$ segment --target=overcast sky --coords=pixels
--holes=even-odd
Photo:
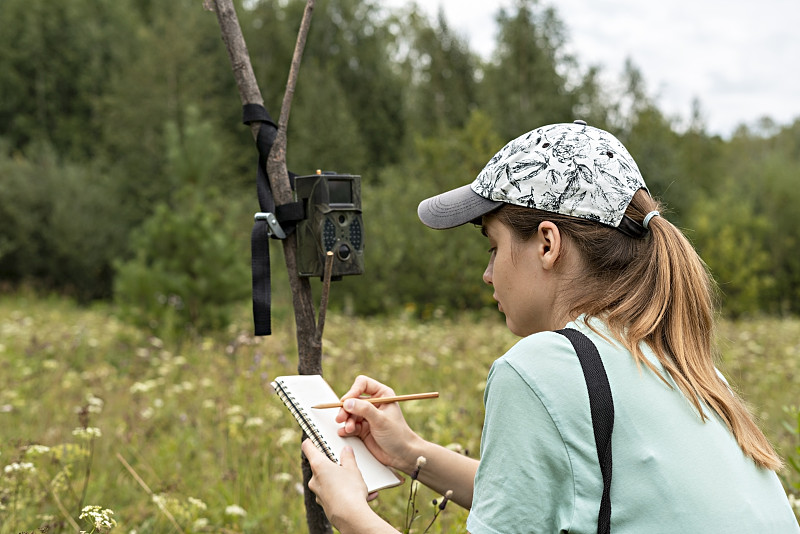
[[[570,49],[582,66],[598,65],[615,81],[627,57],[642,71],[650,95],[656,97],[659,108],[668,115],[688,118],[693,98],[699,98],[709,132],[726,136],[742,121],[749,124],[766,115],[780,124],[788,124],[800,116],[800,0],[663,0],[659,2],[638,0],[541,0],[543,5],[554,5],[567,29]],[[493,18],[499,7],[512,5],[512,0],[421,0],[417,3],[434,15],[441,5],[452,28],[468,38],[474,51],[487,56],[493,48],[496,29]],[[407,0],[387,0],[389,4],[405,5]]]

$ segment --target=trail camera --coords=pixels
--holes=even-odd
[[[298,249],[297,260],[299,275],[305,277],[323,276],[326,252],[333,251],[333,260],[332,277],[339,278],[344,275],[358,275],[364,273],[364,247],[360,181],[360,176],[317,171],[315,175],[295,177],[295,188],[297,199],[304,203],[306,218],[298,223],[296,232]]]

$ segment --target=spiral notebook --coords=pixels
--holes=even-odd
[[[339,409],[311,409],[315,405],[336,402],[340,399],[321,375],[294,375],[277,377],[271,385],[305,433],[315,444],[322,451],[334,462],[340,463],[339,454],[346,444],[353,449],[356,461],[369,491],[371,492],[401,484],[402,480],[388,467],[382,464],[375,458],[358,437],[340,437],[337,432],[341,425],[334,420]]]

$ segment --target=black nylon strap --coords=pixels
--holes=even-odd
[[[572,343],[580,362],[589,394],[590,408],[597,453],[603,480],[603,490],[598,517],[598,534],[610,534],[610,517],[611,513],[610,492],[612,473],[612,444],[611,439],[614,421],[614,409],[610,386],[602,361],[595,345],[586,335],[574,329],[566,328],[555,332],[565,336]]]
[[[252,281],[252,293],[254,328],[254,334],[258,336],[271,335],[271,278],[269,248],[269,231],[267,222],[263,220],[257,220],[254,225],[251,235],[251,259]]]
[[[295,202],[277,206],[274,201],[266,168],[267,160],[278,131],[277,127],[266,109],[261,104],[244,104],[243,109],[243,123],[248,125],[256,121],[260,122],[256,143],[258,158],[256,183],[260,212],[273,214],[287,237],[295,230],[297,222],[305,218],[302,202]],[[256,336],[271,335],[271,277],[269,247],[269,237],[278,238],[271,234],[266,220],[256,220],[251,235],[251,256],[254,328]],[[290,188],[294,189],[295,174],[289,172]]]
[[[256,336],[271,335],[271,280],[269,246],[269,229],[266,220],[256,220],[251,235],[252,300],[253,304],[254,332]],[[260,125],[256,141],[258,156],[256,184],[260,212],[275,213],[275,207],[266,170],[266,162],[277,132],[277,127],[265,108],[258,104],[244,104],[243,109],[243,122],[248,125],[255,121],[260,121]]]

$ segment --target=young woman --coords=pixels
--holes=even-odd
[[[596,532],[604,484],[595,443],[589,397],[578,356],[567,338],[553,331],[567,327],[584,333],[597,347],[614,399],[610,532],[644,533],[674,532],[767,533],[800,532],[775,471],[782,463],[739,399],[714,367],[712,280],[689,242],[660,212],[662,207],[651,197],[634,160],[622,144],[609,133],[579,122],[541,127],[510,142],[493,157],[473,183],[422,202],[418,212],[423,223],[439,230],[477,221],[488,238],[491,255],[484,276],[511,331],[523,338],[492,365],[484,395],[486,410],[479,462],[423,440],[407,426],[397,403],[374,406],[356,397],[394,395],[389,387],[361,375],[343,398],[347,401],[338,415],[342,435],[359,436],[380,461],[408,474],[413,472],[419,455],[428,460],[418,479],[438,492],[453,491],[453,501],[471,510],[466,529],[475,533]],[[342,465],[333,464],[308,441],[302,445],[314,472],[310,485],[332,523],[343,533],[396,532],[367,505],[368,495],[350,452],[344,450]]]

